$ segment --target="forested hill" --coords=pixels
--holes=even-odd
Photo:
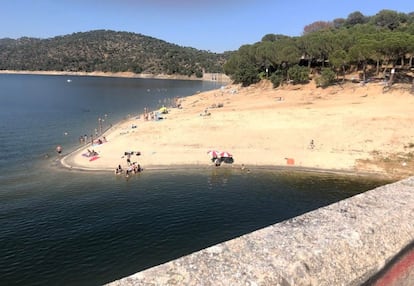
[[[381,77],[390,84],[394,81],[405,82],[412,82],[414,67],[414,12],[408,14],[390,10],[382,10],[372,16],[366,16],[358,11],[349,14],[347,18],[337,18],[331,21],[317,21],[304,27],[303,34],[298,37],[294,37],[277,34],[266,34],[260,42],[241,46],[238,51],[234,52],[224,66],[225,73],[236,83],[241,83],[246,86],[259,81],[263,78],[269,78],[276,87],[287,82],[300,83],[305,83],[312,79],[308,76],[312,73],[312,78],[318,81],[318,85],[324,86],[336,83],[336,79],[341,76],[343,81],[347,74],[358,73],[363,81]]]
[[[193,76],[202,77],[203,71],[212,73],[221,72],[224,63],[229,56],[231,52],[219,54],[187,47],[183,47],[158,39],[140,34],[125,32],[118,32],[106,30],[96,30],[88,32],[82,32],[46,39],[29,38],[25,37],[17,39],[0,39],[0,70],[49,71],[92,72],[96,71],[109,72],[126,72]]]

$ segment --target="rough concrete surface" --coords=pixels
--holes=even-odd
[[[208,248],[175,260],[143,271],[111,283],[108,285],[260,285],[319,285],[361,285],[378,272],[401,250],[414,240],[414,177],[402,181],[381,187],[285,221]]]

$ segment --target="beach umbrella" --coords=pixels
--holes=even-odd
[[[218,158],[220,154],[220,152],[215,150],[211,150],[206,153],[211,156],[213,158]]]
[[[167,108],[163,106],[163,108],[162,106],[159,110],[159,112],[164,114],[168,113],[168,112]]]
[[[221,152],[219,156],[222,158],[231,158],[232,156],[229,152],[223,151],[225,152]]]

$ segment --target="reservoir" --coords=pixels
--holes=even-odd
[[[0,75],[0,252],[0,271],[1,285],[100,285],[272,224],[276,223],[357,194],[388,182],[357,176],[336,175],[327,173],[293,172],[288,169],[253,169],[249,172],[228,168],[219,169],[199,167],[189,169],[147,170],[127,180],[111,173],[70,171],[61,167],[55,149],[57,145],[62,146],[64,154],[78,148],[80,136],[93,134],[101,123],[105,129],[125,118],[142,114],[145,108],[152,110],[171,103],[175,98],[222,87],[218,83],[197,81],[61,76],[18,75]]]

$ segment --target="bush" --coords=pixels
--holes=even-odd
[[[198,78],[202,78],[203,76],[203,72],[201,70],[197,70],[195,73],[196,77]]]
[[[301,66],[297,65],[296,65],[288,69],[288,75],[289,79],[294,83],[292,84],[304,84],[309,82],[309,75],[310,71],[308,67]]]
[[[232,76],[232,80],[233,79],[235,83],[240,83],[245,87],[258,82],[260,81],[259,73],[258,72],[254,65],[247,63],[242,63]]]
[[[282,84],[283,80],[283,75],[280,73],[274,73],[270,76],[270,80],[272,83],[274,88],[276,88],[280,86]]]
[[[262,81],[262,79],[267,79],[267,73],[263,71],[259,73],[259,77]]]
[[[336,76],[335,72],[328,68],[324,68],[323,70],[322,68],[321,75],[317,78],[315,79],[317,87],[318,86],[323,87],[323,88],[333,84],[335,81]]]

